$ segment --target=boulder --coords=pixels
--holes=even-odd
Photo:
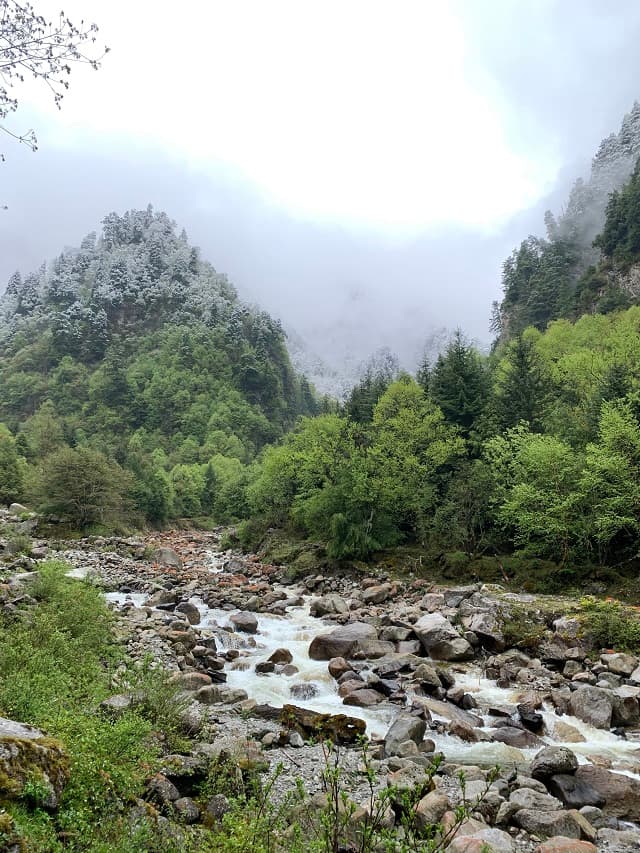
[[[372,625],[362,622],[354,622],[338,627],[328,634],[319,635],[312,640],[309,649],[309,657],[314,660],[330,660],[337,657],[351,659],[355,654],[363,652],[367,645],[373,642],[377,644],[377,631]]]
[[[270,655],[269,660],[275,664],[290,664],[293,659],[292,653],[288,649],[282,648],[278,648]]]
[[[343,704],[358,707],[370,707],[378,704],[385,699],[384,695],[373,689],[365,688],[350,692],[343,698]]]
[[[159,565],[170,568],[181,569],[183,568],[183,561],[175,551],[167,547],[159,547],[152,553],[152,560]]]
[[[200,818],[200,811],[196,803],[189,797],[181,797],[173,803],[173,807],[178,818],[182,823],[189,824],[193,824],[198,822]]]
[[[542,742],[536,735],[527,730],[516,728],[512,726],[503,726],[496,729],[492,732],[492,739],[517,748],[530,748],[539,746]]]
[[[58,806],[62,792],[69,778],[69,762],[63,746],[60,742],[46,736],[44,732],[34,727],[4,718],[0,718],[0,799],[21,799],[26,784],[35,780],[42,786],[42,796],[39,805],[52,810]]]
[[[578,767],[578,760],[576,756],[572,751],[565,747],[548,746],[539,751],[532,760],[530,769],[532,777],[543,781],[552,776],[558,774],[573,774]]]
[[[194,671],[176,673],[169,678],[170,684],[176,684],[181,689],[187,691],[196,691],[211,684],[212,680],[210,676],[205,673]]]
[[[248,611],[240,611],[232,614],[229,618],[235,630],[239,632],[253,634],[257,633],[258,627],[258,621],[255,615]]]
[[[505,649],[506,644],[495,612],[482,612],[466,618],[463,621],[468,630],[472,631],[479,639],[482,646],[490,651],[494,651],[499,652]]]
[[[602,664],[606,666],[610,672],[626,677],[631,676],[639,663],[638,658],[632,655],[624,653],[607,653],[602,655],[600,659]]]
[[[586,806],[602,807],[605,801],[601,793],[586,781],[575,775],[563,774],[556,774],[546,780],[547,787],[550,793],[557,798],[568,808],[580,809]]]
[[[462,638],[448,620],[439,612],[424,614],[414,625],[414,631],[429,656],[437,660],[447,660],[454,661],[471,659],[474,653],[470,644]]]
[[[579,820],[575,818],[575,813],[561,810],[553,811],[546,811],[523,809],[517,811],[514,817],[515,824],[529,833],[541,836],[551,837],[561,835],[570,838],[580,839],[582,834]]]
[[[240,688],[235,688],[227,686],[215,684],[202,687],[196,692],[195,697],[198,702],[208,705],[215,704],[231,704],[248,699],[248,695],[246,691]]]
[[[193,603],[189,601],[184,601],[175,606],[175,612],[184,615],[192,626],[199,623],[201,619],[201,615],[197,606]]]
[[[429,664],[423,663],[418,666],[414,673],[414,680],[420,684],[426,692],[431,693],[438,691],[442,688],[442,682],[435,668]]]
[[[168,805],[180,799],[180,793],[176,786],[161,773],[158,773],[151,778],[147,784],[147,789],[152,798],[162,805]]]
[[[604,690],[597,687],[586,685],[578,688],[571,695],[569,702],[570,713],[597,728],[605,729],[610,728],[613,711],[613,704],[611,696]]]
[[[175,604],[177,600],[177,593],[172,590],[160,589],[151,595],[147,600],[146,604],[150,607],[164,607]]]
[[[587,784],[598,793],[604,802],[602,807],[605,813],[625,820],[636,821],[640,820],[640,780],[621,774],[612,772],[604,768],[593,765],[581,765],[577,770],[575,775],[578,780]]]
[[[448,853],[489,853],[512,853],[516,848],[513,839],[505,832],[495,827],[487,827],[481,830],[476,831],[473,835],[459,834],[451,841],[447,848]]]
[[[114,719],[121,716],[132,707],[133,701],[131,694],[115,694],[102,701],[99,706],[100,710],[108,716]]]
[[[519,809],[525,809],[543,811],[557,811],[561,809],[562,805],[560,801],[554,797],[530,788],[521,788],[512,792],[508,801]]]
[[[445,813],[449,810],[450,806],[449,798],[445,791],[438,790],[434,790],[425,795],[418,803],[415,808],[414,819],[417,826],[420,830],[423,830],[431,825],[440,823]]]
[[[561,836],[556,836],[549,839],[536,847],[534,853],[597,853],[597,849],[595,845],[590,842]]]
[[[340,596],[336,594],[329,594],[312,601],[310,607],[310,614],[315,617],[321,617],[326,615],[345,614],[349,612],[349,607],[346,601]]]
[[[362,600],[364,604],[379,604],[384,602],[392,596],[394,589],[393,584],[388,583],[372,586],[364,590],[362,594]]]
[[[640,723],[640,707],[638,699],[640,688],[628,685],[622,685],[622,686],[614,688],[611,694],[611,700],[613,705],[612,716],[612,725],[618,727],[637,727]]]
[[[320,713],[293,705],[285,704],[279,715],[280,722],[289,729],[297,731],[305,738],[326,738],[335,743],[343,744],[356,742],[365,734],[366,724],[364,720],[341,714],[332,715],[327,713]]]
[[[426,730],[426,723],[424,719],[407,714],[400,714],[396,719],[387,732],[384,739],[384,752],[386,756],[395,755],[400,744],[410,740],[418,744],[422,743]]]
[[[330,659],[328,666],[328,670],[332,677],[337,680],[338,679],[347,672],[351,671],[351,665],[342,657],[338,657]]]

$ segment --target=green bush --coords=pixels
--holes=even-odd
[[[581,601],[583,612],[582,620],[586,630],[598,647],[640,653],[640,619],[634,610],[615,601],[599,600],[589,596]]]

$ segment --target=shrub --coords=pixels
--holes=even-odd
[[[625,606],[616,601],[607,600],[603,601],[591,597],[582,599],[581,603],[583,610],[583,623],[586,630],[598,647],[640,653],[640,619],[633,609]]]

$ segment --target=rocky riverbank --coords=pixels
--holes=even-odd
[[[459,851],[480,850],[482,843],[497,851],[638,850],[640,806],[640,662],[633,654],[595,648],[576,602],[511,593],[497,587],[434,588],[427,581],[401,582],[396,579],[313,575],[292,586],[286,568],[264,564],[256,557],[220,551],[218,533],[174,532],[163,536],[80,540],[69,543],[32,542],[29,554],[5,557],[2,597],[5,613],[29,605],[29,580],[41,559],[52,554],[70,563],[73,575],[100,583],[117,614],[117,637],[134,661],[150,660],[168,670],[186,698],[182,725],[197,741],[190,756],[168,756],[164,774],[149,781],[150,795],[168,817],[197,822],[206,816],[189,796],[194,766],[205,767],[214,755],[229,754],[242,766],[284,767],[273,787],[272,798],[281,800],[302,776],[310,795],[321,793],[324,752],[318,737],[329,734],[341,747],[344,784],[357,810],[366,809],[368,788],[361,750],[352,743],[365,729],[370,738],[368,757],[378,788],[415,786],[435,760],[437,771],[416,805],[416,820],[448,823],[462,794],[455,774],[465,769],[467,802],[478,801],[450,848]],[[136,699],[117,678],[104,711],[116,715]],[[513,645],[515,624],[522,640]]]

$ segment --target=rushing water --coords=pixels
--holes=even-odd
[[[288,608],[286,616],[257,613],[258,630],[255,635],[234,632],[229,621],[231,611],[210,608],[199,598],[190,599],[200,610],[201,619],[198,628],[204,636],[214,636],[219,648],[236,648],[240,655],[225,667],[228,686],[243,688],[252,699],[277,707],[290,703],[321,712],[344,713],[365,719],[369,735],[382,737],[401,709],[400,705],[384,702],[372,708],[364,709],[343,705],[335,680],[329,674],[326,661],[311,660],[307,651],[314,637],[331,630],[334,626],[309,615],[310,597],[304,597],[302,606]],[[557,715],[550,705],[541,710],[545,724],[544,742],[566,745],[584,762],[596,756],[622,772],[633,773],[640,769],[640,743],[619,737],[607,730],[597,729],[575,717]],[[450,761],[463,764],[500,764],[504,766],[518,765],[531,758],[538,748],[520,749],[498,742],[468,743],[442,732],[432,731],[426,733]],[[490,732],[488,711],[491,706],[514,708],[523,689],[502,689],[493,681],[483,677],[479,668],[474,663],[451,665],[457,683],[474,696],[479,707],[472,712],[483,717],[486,731]],[[283,673],[257,674],[254,665],[268,659],[276,649],[288,649],[298,673],[288,676]],[[114,606],[144,606],[148,596],[142,593],[112,592],[104,596]],[[572,740],[565,743],[553,735],[555,724],[560,720],[574,729],[573,738],[582,736],[583,742]],[[217,575],[224,572],[229,555],[211,551],[211,573]],[[291,688],[297,686],[308,687],[309,696],[292,695]],[[436,709],[431,715],[437,723],[439,717]],[[73,571],[72,576],[81,577],[81,572]]]

